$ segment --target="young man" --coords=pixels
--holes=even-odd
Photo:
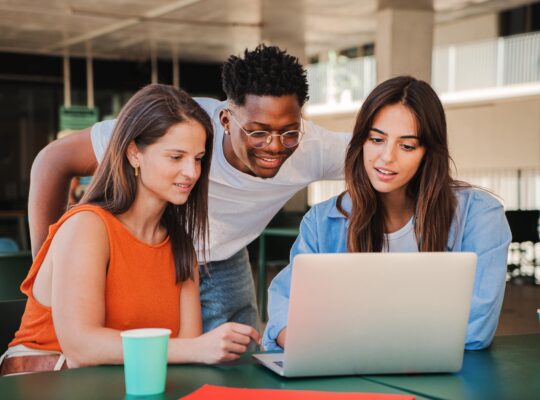
[[[351,134],[330,132],[302,119],[301,111],[308,94],[306,72],[296,59],[278,48],[261,45],[252,51],[245,51],[243,58],[231,56],[223,66],[222,81],[227,100],[223,102],[211,99],[196,99],[213,120],[215,132],[213,159],[210,174],[209,201],[209,223],[210,229],[209,248],[205,255],[199,250],[199,262],[208,262],[207,269],[201,268],[200,285],[204,332],[208,331],[230,320],[256,327],[258,322],[253,283],[246,246],[260,235],[270,220],[295,193],[314,181],[342,179],[345,150]],[[91,175],[103,154],[116,121],[104,121],[67,138],[53,142],[40,152],[32,166],[29,206],[30,228],[34,255],[45,239],[48,226],[64,212],[70,177]]]

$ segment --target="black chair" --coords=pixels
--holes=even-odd
[[[506,211],[506,215],[512,234],[512,241],[520,243],[530,241],[534,243],[539,242],[539,234],[538,227],[540,214],[540,210],[513,210],[511,211]]]
[[[30,252],[17,252],[13,253],[0,253],[0,301],[22,299],[26,299],[26,296],[20,292],[20,285],[27,275],[32,262],[32,257]]]
[[[31,252],[15,252],[13,253],[0,253],[0,355],[4,352],[8,344],[13,338],[16,331],[19,327],[26,303],[26,297],[20,290],[20,285],[27,275],[32,262]]]
[[[511,211],[506,211],[506,217],[508,221],[512,235],[512,242],[517,243],[532,242],[534,244],[540,241],[539,234],[539,224],[540,210],[513,210]],[[524,262],[533,264],[534,268],[538,268],[537,264],[538,260],[534,259],[534,250],[533,253],[533,259],[526,259],[524,249],[521,247],[512,251],[519,251],[519,264],[508,264],[509,275],[512,283],[520,285],[526,283],[535,283],[535,274],[530,275],[523,273],[522,266]]]
[[[17,300],[10,300],[0,301],[0,356],[6,349],[8,344],[14,337],[15,332],[17,331],[20,325],[21,318],[24,312],[26,304],[26,299],[19,299]]]

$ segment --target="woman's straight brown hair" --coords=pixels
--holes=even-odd
[[[407,194],[415,203],[414,228],[419,251],[446,251],[449,232],[455,212],[457,201],[453,192],[456,188],[468,185],[452,179],[450,168],[451,159],[448,150],[446,121],[443,107],[437,95],[428,83],[406,76],[400,76],[388,80],[377,86],[365,100],[358,114],[351,141],[348,147],[345,163],[346,190],[351,197],[352,207],[350,214],[342,208],[343,192],[338,198],[337,207],[340,212],[349,218],[347,245],[350,252],[381,252],[385,246],[384,226],[385,210],[379,194],[371,184],[363,163],[363,147],[368,138],[375,117],[382,108],[390,105],[401,104],[408,108],[415,117],[418,128],[419,141],[426,151],[418,171],[407,186]]]
[[[204,256],[208,235],[208,184],[213,144],[213,130],[211,120],[205,111],[185,92],[168,85],[152,84],[141,89],[129,100],[120,113],[103,159],[97,170],[87,191],[79,204],[95,204],[114,214],[120,214],[126,212],[134,202],[137,190],[137,179],[127,157],[128,146],[133,141],[140,150],[153,143],[166,134],[172,126],[189,121],[195,121],[203,127],[206,134],[205,155],[202,160],[201,173],[185,204],[179,205],[168,204],[161,218],[162,225],[166,228],[171,241],[175,265],[177,283],[193,277],[194,268],[197,264],[197,259],[193,244],[196,239]]]

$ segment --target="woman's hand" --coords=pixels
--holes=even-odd
[[[213,330],[193,339],[197,349],[196,361],[208,364],[211,364],[235,360],[239,358],[241,354],[245,352],[251,340],[260,345],[260,335],[253,327],[239,323],[229,322],[218,327]]]
[[[285,340],[287,328],[286,327],[282,330],[281,331],[276,339],[277,344],[283,349],[285,348]]]

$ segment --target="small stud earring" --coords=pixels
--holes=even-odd
[[[140,173],[140,168],[139,166],[135,166],[134,169],[134,173],[135,177],[138,177]]]
[[[224,133],[226,134],[224,135],[229,135],[230,133],[231,132],[227,129],[225,129]]]

